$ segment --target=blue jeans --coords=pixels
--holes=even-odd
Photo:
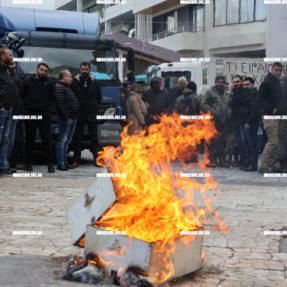
[[[8,147],[9,139],[10,127],[12,120],[12,112],[13,111],[4,109],[3,111],[0,111],[0,169],[4,169],[4,170],[9,168],[8,159]]]
[[[59,133],[58,140],[56,144],[57,165],[63,165],[67,164],[67,160],[68,146],[70,143],[72,139],[76,126],[77,119],[70,119],[70,118],[66,121],[64,121],[59,117],[58,116]]]
[[[9,138],[8,155],[8,159],[9,159],[11,154],[14,147],[15,137],[16,128],[17,124],[18,121],[13,119],[13,117],[11,123],[10,127]]]
[[[249,149],[247,143],[245,128],[245,125],[241,125],[234,128],[234,136],[237,144],[240,157],[240,160],[239,165],[242,166],[248,167],[250,166]]]

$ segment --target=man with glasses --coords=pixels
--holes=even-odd
[[[274,62],[271,69],[271,72],[269,72],[260,86],[259,91],[259,98],[260,104],[262,108],[263,114],[262,120],[264,125],[264,128],[268,137],[268,140],[261,157],[261,161],[259,167],[258,172],[262,174],[270,172],[269,167],[270,167],[272,172],[281,172],[280,163],[277,158],[277,149],[278,145],[280,128],[280,124],[281,120],[273,117],[281,114],[280,109],[281,93],[281,89],[279,79],[281,76],[283,68],[282,64],[279,62]]]

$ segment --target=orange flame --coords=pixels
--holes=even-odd
[[[141,131],[130,137],[127,132],[128,126],[123,129],[121,147],[106,147],[103,152],[99,152],[98,164],[107,166],[111,173],[126,174],[126,177],[113,178],[114,187],[117,197],[117,203],[103,215],[101,219],[94,224],[101,228],[113,231],[125,231],[126,235],[146,242],[155,242],[160,246],[158,250],[163,251],[168,242],[173,247],[175,239],[179,237],[181,231],[197,230],[211,221],[215,229],[226,232],[228,228],[211,206],[210,201],[220,194],[216,187],[217,183],[213,181],[212,176],[203,178],[203,183],[198,182],[195,178],[182,177],[181,173],[185,172],[192,167],[195,172],[207,173],[205,165],[209,162],[207,152],[199,163],[188,165],[181,161],[179,170],[174,170],[172,163],[179,159],[183,161],[188,160],[198,153],[197,147],[204,142],[209,144],[211,139],[219,135],[214,126],[214,122],[210,120],[182,120],[179,115],[173,114],[169,116],[163,114],[160,119],[160,123],[149,127],[147,131]],[[175,251],[170,247],[164,256],[163,261],[168,271],[164,274],[153,274],[157,282],[162,282],[174,274],[172,263],[167,260],[169,254]],[[215,190],[217,195],[213,195]]]
[[[202,262],[204,259],[205,255],[204,251],[202,251],[201,258]]]
[[[79,240],[80,241],[75,244],[80,247],[84,247],[85,245],[85,236],[84,236]]]

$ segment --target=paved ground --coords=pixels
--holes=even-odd
[[[230,232],[223,235],[217,232],[212,232],[204,238],[204,246],[205,258],[203,268],[196,273],[167,284],[165,286],[218,286],[222,287],[245,286],[287,286],[283,283],[287,277],[287,253],[279,253],[279,245],[280,235],[264,235],[264,231],[271,230],[278,230],[287,225],[287,212],[286,208],[287,196],[287,178],[265,178],[256,173],[246,173],[235,168],[229,169],[216,168],[212,170],[215,180],[219,182],[219,188],[222,192],[222,196],[214,201],[213,205],[230,227]],[[90,155],[87,151],[84,155],[85,160],[78,169],[67,172],[57,172],[53,174],[48,174],[44,166],[34,166],[35,172],[43,172],[43,178],[0,178],[1,197],[0,208],[0,286],[88,286],[86,285],[57,280],[55,272],[67,260],[67,256],[79,254],[83,250],[73,246],[70,238],[66,214],[67,210],[89,185],[94,181],[95,173],[101,170],[92,166]],[[13,235],[13,231],[39,231],[43,235]]]

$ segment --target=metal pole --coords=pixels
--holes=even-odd
[[[106,14],[106,4],[104,4],[104,11],[105,9],[104,14],[104,18],[105,32],[105,36],[107,33],[107,27]]]
[[[83,0],[77,0],[77,12],[83,12]]]

